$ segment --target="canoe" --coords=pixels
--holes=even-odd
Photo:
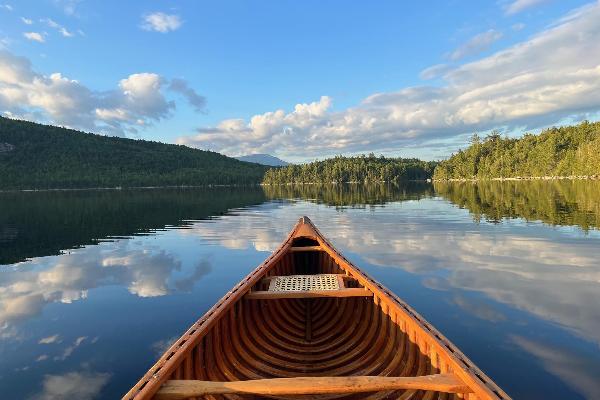
[[[511,399],[508,395],[480,370],[446,338],[401,299],[359,269],[336,250],[307,217],[302,217],[279,248],[229,292],[178,339],[123,398],[123,400],[226,399],[291,398],[298,399]]]

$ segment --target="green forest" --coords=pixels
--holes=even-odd
[[[199,186],[211,184],[255,184],[260,183],[268,167],[257,164],[239,161],[214,152],[198,150],[183,146],[142,140],[136,140],[91,134],[63,128],[0,117],[0,189],[33,189],[155,186],[178,186],[182,185]]]
[[[436,164],[435,162],[427,162],[413,159],[377,157],[373,154],[354,157],[347,157],[339,156],[321,161],[316,161],[299,165],[291,165],[284,167],[271,169],[266,172],[263,182],[265,184],[286,184],[290,183],[303,184],[307,183],[316,184],[394,182],[409,180],[424,180],[431,177]]]
[[[553,225],[580,226],[584,231],[600,228],[600,182],[596,181],[570,180],[563,180],[543,181],[539,180],[525,181],[495,181],[486,180],[474,182],[454,182],[434,181],[435,194],[440,196],[463,208],[468,209],[475,221],[485,220],[496,223],[505,219],[522,218],[528,221],[540,221]]]
[[[465,179],[522,178],[532,177],[571,176],[600,176],[600,122],[592,123],[585,121],[575,126],[555,127],[543,131],[538,135],[526,134],[520,138],[503,138],[496,130],[483,139],[475,134],[471,139],[471,144],[466,150],[460,150],[448,159],[439,163],[435,170],[434,180]]]

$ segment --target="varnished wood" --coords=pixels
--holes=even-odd
[[[189,380],[169,380],[161,388],[155,396],[155,400],[180,400],[210,394],[236,394],[281,395],[325,394],[360,393],[387,390],[408,389],[425,390],[450,393],[469,393],[470,389],[452,373],[411,377],[390,377],[368,376],[338,377],[311,377],[267,379],[227,382],[220,382]]]
[[[331,297],[335,298],[348,297],[366,297],[373,296],[373,293],[367,290],[360,288],[343,288],[345,289],[333,290],[316,290],[294,291],[252,291],[245,296],[246,299],[253,300],[285,299],[291,299],[295,298],[299,299],[304,298]]]
[[[302,252],[317,251],[321,251],[324,249],[320,246],[304,246],[302,247],[291,247],[290,250],[292,252]]]
[[[199,400],[245,400],[293,395],[294,400],[399,400],[442,400],[463,398],[469,400],[504,400],[511,399],[451,343],[409,306],[342,256],[319,232],[307,217],[303,217],[276,251],[229,292],[168,349],[157,362],[122,399],[127,400],[147,400],[164,396],[170,389],[173,396],[187,396]],[[336,274],[339,289],[297,292],[269,290],[271,280],[276,276]],[[455,380],[449,383],[467,388],[460,392],[445,391],[441,386],[374,386],[367,391],[356,391],[356,382],[366,379],[370,382],[420,382],[428,380],[424,376],[439,377],[434,381],[440,383],[440,376]],[[265,380],[271,382],[267,389],[271,390],[278,381],[279,393],[229,391],[237,385],[259,385]],[[173,384],[186,390],[210,387],[225,391],[175,393]],[[308,391],[308,382],[319,390]],[[317,386],[311,379],[319,379]]]

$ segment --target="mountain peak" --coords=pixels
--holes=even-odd
[[[251,154],[234,158],[242,161],[254,163],[271,166],[285,166],[289,165],[289,163],[280,159],[277,157],[267,154]]]

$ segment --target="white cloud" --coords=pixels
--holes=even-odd
[[[456,61],[482,52],[486,50],[495,42],[502,38],[502,33],[492,29],[476,35],[452,52],[449,56],[450,60]]]
[[[60,342],[60,338],[58,334],[56,334],[51,336],[42,338],[38,342],[38,344],[50,344],[58,342]]]
[[[32,41],[36,41],[40,43],[44,43],[46,41],[45,40],[42,34],[37,32],[26,32],[22,35],[26,38]]]
[[[156,357],[157,358],[161,357],[179,338],[179,336],[175,336],[165,339],[159,340],[151,344],[150,347],[154,353]]]
[[[507,6],[505,11],[507,15],[511,15],[516,14],[524,10],[544,3],[549,0],[514,0]]]
[[[526,27],[527,26],[523,23],[516,23],[511,26],[512,31],[513,30],[516,31],[520,31]]]
[[[62,355],[54,357],[54,360],[64,361],[65,360],[69,357],[70,357],[74,350],[80,346],[84,341],[84,340],[88,338],[86,336],[82,336],[77,338],[72,345],[66,347],[64,350]]]
[[[182,22],[179,16],[172,14],[168,14],[161,12],[154,12],[156,13],[147,14],[143,16],[142,28],[146,30],[159,32],[164,33],[177,30],[182,24]]]
[[[53,20],[49,18],[44,18],[46,19],[41,19],[40,21],[46,24],[51,28],[55,29],[64,37],[73,37],[74,33],[71,32],[64,27]]]
[[[184,96],[194,108],[199,109],[201,96],[180,79],[170,81],[156,74],[150,73],[133,74],[121,80],[116,89],[98,92],[91,90],[76,80],[66,78],[59,73],[55,73],[48,76],[40,74],[34,71],[28,59],[15,56],[6,51],[0,51],[0,113],[7,115],[22,116],[32,119],[45,121],[74,128],[122,136],[127,132],[135,132],[138,127],[151,125],[155,122],[170,116],[175,107],[175,101],[167,99],[167,93],[179,88],[178,93],[185,89]],[[179,82],[177,87],[173,88],[173,82]]]
[[[203,111],[206,105],[206,98],[203,96],[201,96],[194,90],[189,86],[188,82],[182,79],[175,78],[171,80],[169,88],[171,90],[179,93],[186,98],[189,103],[199,112]]]
[[[77,9],[79,4],[83,0],[53,0],[56,6],[61,8],[66,15],[71,16],[77,16]]]
[[[517,128],[532,129],[553,124],[568,116],[576,120],[600,109],[600,23],[600,3],[595,3],[571,13],[556,24],[525,41],[489,56],[448,70],[443,76],[445,83],[440,86],[407,87],[396,92],[372,94],[356,107],[334,112],[330,109],[331,99],[325,96],[317,102],[297,105],[295,111],[278,110],[253,116],[249,120],[228,119],[211,128],[201,128],[196,135],[180,137],[178,143],[225,152],[231,155],[258,153],[275,153],[281,156],[296,157],[300,154],[309,157],[361,151],[393,151],[411,146],[426,149],[440,141],[477,131],[483,131],[494,128]],[[299,112],[298,109],[318,108],[320,112]],[[430,76],[431,71],[424,70],[425,77]]]
[[[127,240],[113,243],[112,247],[94,246],[64,255],[37,259],[27,263],[33,268],[24,270],[15,269],[3,273],[3,284],[0,288],[0,338],[6,333],[12,333],[6,337],[15,337],[17,332],[10,332],[19,322],[39,314],[48,303],[71,303],[86,299],[90,290],[106,284],[118,284],[126,288],[133,295],[140,297],[154,297],[166,295],[170,292],[189,291],[197,281],[211,271],[208,261],[200,261],[193,270],[177,274],[181,269],[181,262],[162,250],[147,248],[141,249],[131,242]],[[61,356],[56,357],[57,360],[66,359],[87,337],[80,337],[67,347]],[[38,344],[62,343],[61,337],[57,334],[39,339]]]
[[[3,9],[8,11],[12,11],[13,9],[13,7],[9,4],[0,4],[0,9]]]
[[[102,389],[106,384],[110,378],[110,374],[106,373],[84,372],[70,372],[60,375],[45,375],[42,385],[43,391],[33,398],[36,400],[63,400],[76,398],[82,400],[92,400],[98,397]]]
[[[451,70],[453,68],[447,64],[438,64],[427,68],[423,70],[420,74],[420,78],[426,80],[437,78],[442,76]]]
[[[33,20],[23,17],[21,17],[21,21],[25,24],[27,25],[31,25],[33,24]]]

